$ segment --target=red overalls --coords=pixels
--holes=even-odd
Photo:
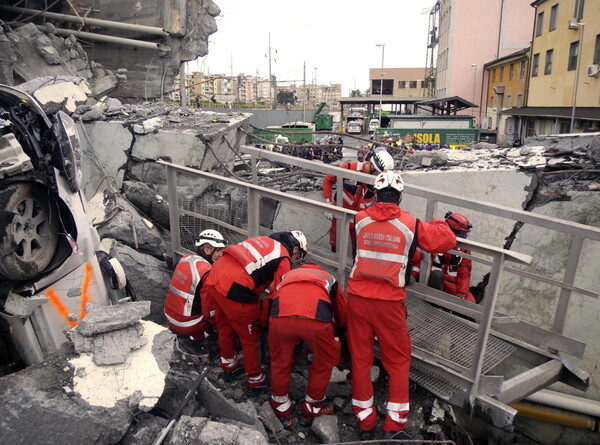
[[[242,243],[230,246],[225,249],[222,256],[215,264],[205,283],[208,297],[215,307],[216,323],[220,353],[221,366],[225,372],[235,371],[239,363],[236,359],[235,348],[235,337],[237,333],[243,351],[245,368],[248,385],[252,387],[263,386],[267,375],[260,369],[259,350],[259,342],[261,334],[260,311],[260,296],[268,285],[275,286],[279,283],[281,276],[290,270],[291,266],[290,256],[286,248],[280,242],[265,236],[249,238]]]
[[[372,203],[374,196],[372,188],[366,184],[344,179],[342,196],[343,198],[343,208],[350,209],[358,211],[366,208]],[[333,199],[333,187],[336,183],[337,179],[335,175],[330,174],[325,176],[323,183],[323,192],[324,198],[334,204],[336,203]],[[352,161],[354,162],[342,163],[338,167],[364,173],[368,173],[367,167],[369,162]],[[336,218],[332,218],[332,222],[330,230],[330,245],[332,251],[336,252],[336,244],[337,222]],[[355,249],[354,240],[355,240],[354,229],[354,224],[350,223],[349,227],[353,250]],[[335,196],[339,197],[340,195],[337,191]]]
[[[339,361],[341,348],[339,340],[335,335],[335,327],[344,327],[346,323],[346,298],[334,277],[315,264],[308,263],[285,274],[272,299],[271,316],[269,330],[269,345],[271,357],[271,404],[277,416],[284,419],[290,416],[292,407],[288,392],[293,362],[294,345],[303,340],[314,354],[310,368],[305,401],[302,406],[302,414],[307,417],[313,417],[318,413],[325,400],[325,395],[332,369]]]
[[[185,255],[179,262],[174,271],[164,305],[164,312],[170,329],[178,335],[193,337],[196,340],[202,340],[207,336],[211,326],[209,322],[210,318],[203,317],[203,303],[201,296],[202,279],[211,271],[211,264],[205,259],[196,255]]]
[[[443,291],[473,303],[477,302],[470,291],[470,282],[472,266],[472,262],[470,259],[445,252],[447,253],[438,253],[432,255],[432,261],[431,270],[441,270],[443,275]],[[470,250],[457,248],[456,250],[463,252],[467,254],[471,254]]]
[[[377,203],[372,207],[358,213],[355,218],[357,250],[355,261],[347,286],[348,300],[348,336],[352,365],[352,407],[362,430],[373,430],[377,422],[370,372],[374,357],[373,338],[377,337],[380,349],[381,360],[389,376],[389,395],[383,430],[388,431],[404,430],[407,422],[409,410],[409,375],[411,348],[404,301],[405,295],[404,287],[408,282],[411,270],[410,261],[417,246],[428,252],[453,249],[457,240],[445,221],[434,220],[429,224],[418,220],[407,212],[403,211],[395,204]]]

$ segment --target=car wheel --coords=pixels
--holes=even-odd
[[[48,193],[47,189],[32,183],[17,183],[9,186],[0,192],[0,211],[9,216],[4,233],[0,233],[0,274],[15,280],[26,280],[31,279],[42,273],[51,261],[56,249],[58,238],[58,221],[55,203]]]

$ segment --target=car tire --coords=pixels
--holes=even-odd
[[[26,280],[33,279],[44,271],[50,263],[55,253],[58,240],[58,214],[55,202],[48,189],[34,183],[22,182],[10,185],[0,192],[0,211],[9,216],[4,232],[0,234],[0,274],[10,279],[19,280]]]

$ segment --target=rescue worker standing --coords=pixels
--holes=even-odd
[[[301,258],[306,254],[307,244],[304,234],[299,231],[273,233],[269,236],[257,236],[226,248],[221,258],[215,265],[206,282],[207,294],[215,306],[215,314],[220,352],[220,364],[224,372],[230,375],[241,369],[241,361],[235,357],[235,336],[239,338],[243,353],[247,384],[251,388],[266,388],[266,375],[260,367],[259,350],[259,341],[261,337],[261,322],[260,317],[262,292],[270,285],[273,290],[285,273],[291,270],[291,263]]]
[[[378,339],[382,364],[389,376],[389,390],[386,415],[383,427],[385,439],[406,439],[411,437],[404,431],[407,423],[409,411],[409,373],[411,350],[405,302],[405,287],[409,281],[411,269],[410,261],[417,246],[428,252],[445,251],[454,248],[456,244],[455,236],[446,223],[435,219],[428,223],[419,220],[399,207],[404,186],[401,176],[396,171],[385,171],[377,176],[374,186],[376,197],[375,205],[355,215],[357,252],[346,290],[348,295],[348,337],[352,368],[352,407],[361,429],[361,440],[373,439],[377,420],[377,413],[374,401],[370,372],[374,357],[374,337]]]
[[[211,311],[206,308],[203,283],[212,266],[221,256],[227,243],[217,230],[208,229],[201,232],[195,242],[196,254],[183,256],[175,268],[165,300],[164,311],[169,328],[177,334],[176,347],[182,353],[202,358],[209,356],[201,342],[208,336],[214,321],[202,313],[204,308],[206,314]]]
[[[333,414],[333,404],[325,402],[325,394],[331,375],[332,368],[339,362],[341,348],[339,339],[335,335],[336,328],[345,328],[347,320],[347,307],[346,298],[340,286],[335,278],[315,263],[306,263],[301,266],[285,274],[272,297],[271,316],[269,326],[269,345],[271,357],[271,405],[275,413],[285,427],[291,426],[293,422],[291,417],[292,407],[289,393],[294,347],[299,342],[304,341],[313,353],[313,359],[310,367],[305,399],[301,406],[302,417],[301,424],[310,425],[315,417]]]
[[[428,285],[473,303],[477,302],[470,291],[470,283],[472,268],[472,261],[467,258],[447,252],[432,254],[432,258],[431,271]],[[457,237],[463,238],[467,238],[472,226],[469,221],[464,215],[457,213],[447,212],[445,216],[445,221]],[[471,251],[466,249],[457,248],[455,249],[470,256]]]
[[[345,179],[343,183],[343,192],[336,191],[337,200],[342,195],[344,208],[359,211],[364,209],[370,205],[373,201],[374,193],[371,185]],[[338,167],[354,171],[375,175],[386,170],[394,169],[394,161],[391,155],[385,150],[380,149],[373,152],[369,160],[364,162],[354,161],[340,164]],[[335,204],[333,196],[333,187],[336,183],[337,179],[335,175],[331,174],[324,177],[323,184],[323,195],[327,203],[331,204]],[[336,252],[336,241],[337,221],[331,214],[327,213],[326,217],[332,221],[330,232],[330,244],[332,252]],[[355,246],[354,241],[354,226],[351,222],[350,227],[350,235],[354,251]]]

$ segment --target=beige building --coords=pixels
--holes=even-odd
[[[506,143],[512,144],[516,136],[517,131],[514,117],[504,114],[503,111],[514,107],[523,107],[525,103],[525,94],[527,89],[529,58],[529,48],[527,48],[485,64],[484,67],[487,84],[484,104],[480,119],[482,134],[494,135],[497,143],[502,144]]]
[[[425,97],[425,67],[422,68],[384,68],[382,77],[382,68],[370,68],[369,75],[371,96],[375,96],[379,95],[383,85],[383,95],[399,97]]]
[[[506,111],[517,118],[517,125],[523,136],[562,133],[600,131],[600,17],[598,0],[537,0],[532,3],[535,13],[528,91],[525,107]]]

